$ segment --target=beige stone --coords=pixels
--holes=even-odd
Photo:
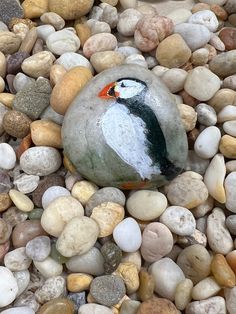
[[[47,12],[42,15],[41,14],[40,20],[45,24],[49,24],[53,26],[56,30],[60,30],[61,29],[65,26],[65,22],[61,16],[53,12]]]
[[[116,6],[118,2],[118,0],[101,0],[101,2],[106,3],[112,6]]]
[[[156,52],[156,57],[160,65],[170,68],[172,68],[179,67],[183,65],[188,61],[191,56],[191,51],[182,37],[178,34],[174,34],[170,36],[169,36],[162,41],[158,46]]]
[[[86,84],[92,77],[91,71],[85,67],[78,66],[68,71],[56,85],[53,89],[50,100],[51,105],[56,112],[63,115],[65,114],[69,106],[75,97]]]
[[[116,275],[120,276],[123,280],[125,284],[127,293],[130,294],[131,294],[137,291],[139,287],[139,277],[137,268],[135,264],[131,263],[120,263],[116,271],[115,272]]]
[[[72,196],[74,197],[80,201],[82,205],[86,205],[86,204],[91,196],[98,190],[98,187],[93,183],[85,180],[75,183],[74,185],[71,192]]]
[[[31,201],[29,197],[18,191],[14,189],[12,189],[9,191],[9,195],[12,201],[18,209],[25,212],[29,212],[33,210],[34,206],[33,202]]]
[[[4,54],[0,51],[0,75],[3,79],[5,77],[6,73],[6,63],[7,65],[6,61],[6,58]]]
[[[116,225],[122,221],[124,217],[125,214],[124,207],[119,204],[111,202],[105,202],[93,208],[92,213],[90,217],[94,219],[97,223],[99,226],[100,230],[99,237],[105,237],[111,235]]]
[[[22,6],[24,10],[24,17],[27,18],[31,19],[40,17],[42,14],[48,11],[48,0],[25,0],[22,4]]]
[[[10,108],[12,108],[13,101],[15,97],[15,95],[8,93],[0,93],[0,103],[1,103],[7,107]]]
[[[48,77],[50,72],[51,67],[55,59],[54,55],[51,52],[47,51],[41,51],[24,60],[21,67],[24,73],[34,78],[38,78],[39,76]]]
[[[236,159],[236,138],[229,135],[224,135],[221,139],[219,147],[220,152],[227,158],[234,159]]]
[[[80,40],[81,45],[83,48],[85,41],[86,43],[86,41],[92,34],[91,35],[91,30],[89,26],[85,23],[75,23],[75,26],[76,32]]]
[[[10,207],[12,203],[11,199],[8,193],[0,193],[0,213],[4,211]]]
[[[4,79],[0,76],[0,93],[2,93],[4,91],[5,87],[5,83]]]
[[[207,299],[215,295],[221,290],[221,286],[218,284],[213,276],[212,276],[205,278],[199,282],[193,287],[192,292],[192,298],[195,300],[202,300]]]
[[[30,124],[31,136],[33,143],[37,146],[48,146],[58,148],[62,148],[61,131],[61,126],[51,121],[47,120],[37,120],[33,122]]]
[[[208,101],[208,104],[214,108],[217,113],[222,110],[225,106],[230,105],[236,105],[236,92],[230,89],[224,88],[216,92],[214,96]]]
[[[34,46],[38,36],[37,32],[37,28],[36,27],[32,27],[26,34],[26,35],[22,41],[22,42],[19,49],[20,52],[28,52],[30,54]]]
[[[19,48],[21,43],[21,38],[13,33],[8,31],[0,31],[0,52],[1,52],[6,55],[8,54],[12,54],[18,51]]]
[[[197,119],[197,114],[195,110],[191,106],[183,104],[178,104],[178,107],[180,115],[182,121],[186,132],[188,132],[194,129],[196,125]]]
[[[57,1],[59,0],[49,0],[49,11],[54,12],[61,16],[63,19],[68,20],[72,20],[76,19],[85,15],[89,12],[92,7],[94,1],[92,0],[60,0],[60,2]]]
[[[179,313],[175,306],[170,300],[164,298],[160,298],[154,297],[142,303],[136,313],[137,314],[177,314]]]
[[[235,275],[233,271],[227,262],[226,258],[221,254],[217,254],[212,258],[211,269],[212,273],[214,276],[219,285],[230,288],[233,288],[236,284],[236,279]],[[228,256],[230,254],[229,252]]]
[[[89,287],[93,279],[94,278],[90,275],[82,273],[72,273],[67,276],[67,289],[71,292],[78,293],[89,289]]]
[[[177,285],[175,296],[175,304],[178,310],[184,310],[186,307],[190,302],[192,298],[192,293],[193,283],[190,279],[186,278]]]
[[[90,61],[97,73],[99,73],[109,68],[119,65],[121,65],[124,61],[125,60],[124,55],[116,51],[103,51],[105,52],[100,52],[94,53],[91,57]]]
[[[85,57],[90,58],[94,53],[104,51],[114,50],[117,46],[117,41],[116,37],[112,34],[108,33],[101,33],[93,35],[92,36],[88,38],[88,39],[84,44],[83,48],[83,52]]]
[[[63,77],[66,73],[67,72],[63,65],[57,64],[55,64],[51,67],[50,72],[50,81],[53,86],[55,86]]]

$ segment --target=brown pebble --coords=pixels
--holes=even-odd
[[[174,304],[170,301],[167,299],[154,297],[142,303],[139,308],[136,314],[177,314],[179,313]]]
[[[24,247],[26,246],[27,242],[33,239],[38,236],[47,235],[47,234],[44,230],[41,225],[40,220],[27,220],[25,221],[20,223],[16,225],[17,226],[13,229],[12,236],[12,241],[13,245],[15,248]]]
[[[10,74],[16,74],[21,71],[21,65],[24,60],[30,56],[28,52],[22,52],[18,51],[10,56],[7,60],[7,73]]]
[[[29,148],[31,147],[32,143],[31,135],[30,133],[25,137],[23,138],[21,142],[16,151],[16,153],[18,160],[19,160],[21,156],[24,152],[25,151]]]
[[[32,199],[35,205],[39,207],[42,207],[42,197],[44,193],[49,187],[54,186],[65,186],[65,183],[63,177],[59,175],[54,174],[49,176],[48,176],[41,180],[39,183],[38,187],[33,191],[32,195]]]
[[[3,126],[5,131],[10,135],[17,138],[23,138],[29,133],[30,129],[31,119],[25,114],[21,112],[14,110],[10,110],[4,115],[3,122]]]
[[[214,12],[217,17],[218,18],[223,21],[225,21],[227,19],[228,15],[224,8],[221,6],[217,4],[212,4],[210,5],[210,9],[213,13]]]
[[[193,14],[200,11],[205,10],[210,10],[210,5],[206,3],[197,3],[192,7],[191,11]]]
[[[92,35],[90,27],[85,23],[76,23],[75,21],[75,26],[76,32],[80,40],[81,46],[82,48],[84,44],[88,38]]]
[[[47,146],[57,148],[62,148],[61,131],[61,126],[52,121],[44,120],[37,120],[33,122],[32,122],[30,126],[32,140],[35,145],[38,146]]]
[[[149,274],[146,270],[142,269],[139,274],[140,284],[138,292],[138,295],[141,301],[146,301],[152,297],[154,292],[155,284],[154,280],[151,274]]]
[[[12,202],[10,197],[8,193],[0,193],[0,212],[2,212],[6,210],[11,206]]]
[[[36,27],[32,27],[34,28],[30,29],[23,40],[19,49],[20,52],[24,52],[31,53],[32,50],[34,46],[37,39],[37,29]]]
[[[188,104],[190,106],[194,108],[195,107],[200,103],[200,101],[191,96],[184,90],[180,92],[179,91],[179,95],[183,98],[183,102],[184,104]]]
[[[42,39],[38,38],[35,43],[32,51],[32,55],[38,53],[38,52],[42,52],[44,49],[44,43]]]
[[[2,244],[6,242],[10,237],[12,232],[12,228],[10,224],[7,223],[4,219],[0,218],[0,244]]]
[[[37,313],[38,314],[74,314],[74,304],[70,300],[63,298],[56,298],[44,304]]]
[[[16,91],[13,85],[13,82],[15,78],[15,75],[9,74],[6,76],[6,80],[7,82],[8,88],[10,92],[11,93],[15,95],[16,93]]]
[[[13,30],[14,25],[21,23],[22,23],[28,26],[29,28],[30,29],[37,26],[37,23],[27,18],[21,19],[23,18],[12,18],[8,25],[9,29],[12,30]]]
[[[13,227],[19,223],[24,221],[28,218],[28,214],[24,212],[19,210],[17,207],[13,206],[9,208],[2,214],[2,218]]]
[[[211,271],[219,285],[223,286],[224,287],[233,288],[236,284],[236,279],[235,275],[233,271],[230,267],[225,258],[222,254],[217,254],[213,257],[211,265]]]
[[[189,132],[188,132],[187,136],[188,140],[189,149],[193,149],[192,150],[194,149],[194,144],[199,134],[200,133],[198,129],[194,128],[194,129]]]
[[[226,50],[231,50],[236,49],[236,29],[234,28],[225,28],[219,32],[219,37],[225,45]]]

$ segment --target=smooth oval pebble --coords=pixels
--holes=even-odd
[[[212,274],[214,275],[214,276],[219,285],[230,288],[232,288],[235,286],[236,282],[236,278],[234,273],[230,266],[227,262],[226,258],[221,254],[215,254],[212,260],[211,267]]]
[[[1,312],[1,314],[35,314],[35,312],[31,307],[25,306],[15,307],[14,305],[14,308],[8,309]]]
[[[34,265],[37,269],[45,278],[49,278],[55,276],[60,276],[63,270],[63,266],[57,262],[49,256],[47,258],[42,261],[33,261]]]
[[[214,296],[216,297],[212,297],[206,300],[198,301],[196,301],[189,303],[186,309],[185,313],[188,314],[207,314],[214,313],[226,314],[226,307],[225,300],[224,298],[219,296]]]
[[[122,251],[127,252],[134,252],[140,248],[142,240],[141,233],[138,223],[132,218],[126,218],[122,221],[114,228],[113,233],[113,237],[116,243],[121,249]]]
[[[70,192],[65,188],[61,186],[51,186],[45,191],[42,197],[42,205],[45,210],[50,204],[52,202],[58,198],[59,197],[66,196],[70,196]]]
[[[79,49],[80,45],[80,41],[79,38],[72,30],[68,29],[65,29],[58,31],[51,34],[47,37],[46,44],[49,50],[53,53],[57,55],[62,55],[63,53],[70,52],[75,52]]]
[[[22,167],[23,171],[29,174],[43,176],[45,176],[55,172],[57,170],[58,170],[61,164],[61,158],[60,154],[57,149],[50,147],[40,146],[38,147],[32,147],[28,149],[21,155],[20,160],[20,166]]]
[[[131,195],[127,200],[126,206],[129,213],[132,217],[145,221],[149,221],[158,218],[163,212],[166,209],[167,205],[167,200],[164,194],[161,193],[157,191],[141,190],[143,191],[137,191],[132,194]]]
[[[175,296],[175,304],[178,310],[184,310],[186,307],[190,302],[192,298],[192,292],[193,284],[191,280],[186,278],[177,285]]]
[[[79,307],[78,314],[111,314],[113,313],[111,309],[102,305],[90,303],[91,304],[85,304]]]
[[[75,255],[81,255],[87,252],[95,243],[98,237],[99,233],[99,227],[97,223],[93,219],[86,217],[74,217],[68,222],[59,237],[57,241],[56,248],[63,256],[67,257],[71,257]]]
[[[219,129],[215,126],[211,126],[204,129],[197,138],[194,145],[194,150],[198,156],[204,159],[208,159],[214,157],[218,150],[219,145],[221,137],[221,133]]]
[[[115,36],[111,34],[107,33],[100,33],[98,34],[92,35],[84,44],[83,48],[83,52],[85,57],[89,58],[96,52],[113,50],[116,48],[117,44],[117,40]]]
[[[9,191],[9,195],[12,201],[18,209],[24,212],[29,212],[33,210],[34,206],[34,205],[30,198],[22,193],[14,189],[12,189]]]
[[[215,295],[221,290],[221,286],[217,283],[213,276],[209,277],[208,277],[199,282],[193,287],[192,292],[192,298],[195,300],[202,300],[206,299]]]
[[[199,123],[206,126],[212,126],[216,124],[217,120],[216,112],[215,112],[214,108],[204,103],[199,103],[195,108],[195,109],[197,113],[197,118]]]
[[[185,278],[184,274],[179,266],[169,258],[165,257],[156,262],[152,264],[149,270],[153,277],[155,282],[155,292],[162,297],[166,298],[172,301],[174,300],[176,287],[181,281],[185,279]]]
[[[12,271],[19,271],[28,269],[32,261],[26,254],[25,249],[25,247],[21,247],[8,252],[4,257],[4,265],[9,269]]]
[[[47,302],[43,305],[41,307],[37,313],[38,314],[56,314],[54,313],[61,314],[74,314],[74,303],[68,299],[64,298],[56,298],[52,300],[48,302]]]
[[[144,230],[142,236],[141,254],[144,259],[145,260],[149,262],[154,262],[160,259],[171,251],[173,247],[173,237],[169,229],[163,224],[158,222],[154,222],[147,225]]]
[[[61,29],[65,26],[65,22],[61,16],[54,12],[47,12],[40,16],[40,20],[45,24],[49,24],[53,26],[56,30],[60,30]]]
[[[26,255],[30,258],[35,261],[42,261],[48,257],[50,253],[51,249],[50,238],[46,236],[38,236],[31,240],[26,244]]]
[[[32,122],[30,126],[31,136],[33,143],[37,146],[47,146],[57,148],[62,148],[61,135],[61,127],[57,124],[52,121],[42,120],[37,120],[33,122]]]
[[[8,170],[13,169],[16,163],[16,155],[13,149],[9,144],[5,143],[0,143],[0,168]]]
[[[234,171],[227,175],[224,183],[226,195],[226,202],[225,204],[226,208],[232,212],[236,213],[236,204],[235,206],[236,198],[235,188],[236,178],[236,172]]]
[[[51,25],[50,25],[44,24],[46,25],[41,25],[37,27],[37,32],[38,38],[42,39],[45,43],[49,35],[52,35],[50,34],[55,33],[55,28]]]
[[[72,196],[76,198],[83,206],[86,205],[90,198],[98,189],[98,188],[94,183],[84,180],[77,182],[73,185],[73,187],[71,191]]]
[[[104,272],[104,258],[99,249],[95,247],[92,247],[89,251],[84,254],[80,255],[76,255],[70,258],[66,263],[66,267],[72,272],[86,273],[91,275],[98,276],[102,275]]]
[[[21,270],[23,271],[18,271],[13,273],[14,277],[16,278],[18,287],[18,291],[17,296],[18,296],[24,292],[28,286],[30,282],[30,274],[29,270]]]
[[[236,121],[234,120],[232,121],[228,121],[223,123],[223,128],[226,133],[234,137],[236,137]]]
[[[182,236],[192,235],[196,227],[196,222],[193,215],[190,210],[180,206],[171,206],[166,208],[166,209],[163,213],[160,218],[160,222],[167,226],[172,232],[176,234]]]
[[[80,202],[71,196],[60,196],[52,201],[45,209],[41,217],[41,224],[44,230],[51,235],[55,237],[59,237],[65,226],[72,218],[77,216],[81,218],[84,214],[84,210]]]
[[[91,72],[92,73],[94,72],[93,68],[90,63],[89,60],[82,55],[77,53],[71,52],[65,52],[67,53],[63,53],[55,62],[55,64],[59,64],[63,66],[67,71],[70,70],[75,67],[80,66],[88,68]]]
[[[18,291],[18,287],[17,282],[13,275],[13,274],[7,267],[1,266],[0,267],[1,284],[0,287],[0,307],[3,307],[8,305],[12,303],[15,299],[17,295]]]

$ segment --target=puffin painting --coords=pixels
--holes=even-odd
[[[158,172],[165,175],[168,180],[173,179],[181,170],[172,163],[168,158],[165,138],[162,131],[157,118],[153,110],[145,102],[145,96],[148,91],[148,87],[145,82],[136,78],[129,77],[120,79],[105,86],[98,95],[102,99],[114,99],[114,101],[102,117],[102,126],[103,134],[108,144],[121,158],[138,172],[143,181],[147,181],[151,179],[152,174]]]
[[[90,80],[76,97],[65,114],[62,127],[62,138],[64,154],[72,163],[77,171],[85,178],[95,183],[99,186],[112,186],[122,189],[136,189],[156,187],[166,184],[180,173],[184,167],[187,159],[188,151],[187,137],[173,96],[161,80],[153,72],[138,65],[125,64],[102,71]]]

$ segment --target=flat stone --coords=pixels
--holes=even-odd
[[[36,82],[29,84],[17,93],[14,99],[13,107],[14,109],[24,113],[32,119],[34,120],[38,118],[46,107],[49,105],[50,96],[51,92],[51,88],[50,84],[48,80],[43,78],[39,78]]]
[[[214,57],[213,58],[210,62],[209,65],[209,69],[214,73],[220,77],[224,78],[231,75],[235,74],[236,68],[235,60],[236,56],[236,50],[232,50],[230,51],[221,53]]]
[[[81,175],[85,174],[87,178],[101,186],[114,186],[126,189],[133,189],[148,186],[155,184],[161,185],[178,174],[180,169],[183,168],[187,156],[186,141],[186,136],[177,111],[176,107],[170,98],[170,94],[165,87],[153,73],[138,66],[126,65],[114,68],[104,71],[90,81],[75,100],[66,113],[62,128],[63,147],[66,155],[76,167]],[[137,89],[148,89],[154,95],[150,98],[155,102],[149,108],[145,106],[148,116],[151,115],[158,125],[157,119],[154,115],[158,116],[159,122],[162,127],[157,139],[158,143],[162,142],[168,153],[169,159],[165,156],[164,159],[153,161],[151,156],[142,154],[145,149],[141,148],[140,136],[136,132],[126,132],[136,120],[133,121],[125,104],[132,109],[132,97],[127,101],[116,101],[112,107],[109,99],[104,100],[104,96],[97,97],[101,92],[101,86],[105,86],[111,82],[121,79],[127,76],[132,76],[139,81]],[[111,120],[112,122],[112,130],[116,124],[117,132],[117,137],[109,138]],[[143,82],[146,78],[148,82],[151,77],[154,85],[145,87]],[[160,96],[163,101],[162,111],[158,105],[158,114],[157,111],[157,101]],[[97,119],[100,119],[103,113],[103,121],[100,125],[93,122]],[[167,120],[176,121],[172,125],[167,127]],[[175,141],[171,140],[173,132],[176,134]],[[127,83],[137,85],[133,79]],[[164,169],[171,169],[167,174]],[[147,122],[145,118],[142,123],[146,124]],[[77,155],[77,149],[82,153]],[[158,166],[152,167],[153,162],[157,165]],[[93,151],[93,156],[91,160],[91,151]],[[95,153],[99,151],[99,158]],[[160,175],[160,168],[162,168],[162,175]],[[83,138],[87,138],[86,143],[84,142]],[[146,161],[140,163],[141,159]],[[165,134],[165,139],[161,135]]]
[[[38,236],[28,242],[26,246],[26,255],[32,259],[33,260],[38,261],[42,261],[48,257],[50,253],[51,247],[50,242],[50,238],[46,236]]]
[[[0,21],[5,22],[3,23],[8,24],[11,20],[13,18],[23,18],[24,14],[23,9],[20,4],[19,1],[15,0],[14,1],[8,0],[3,0],[1,3]]]

